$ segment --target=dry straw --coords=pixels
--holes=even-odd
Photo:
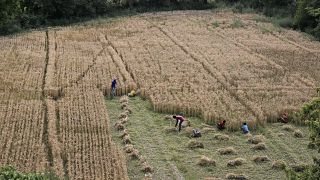
[[[226,147],[228,148],[224,148],[218,149],[219,154],[224,155],[236,154],[236,150],[232,147]]]
[[[124,151],[127,153],[129,153],[133,152],[134,148],[132,144],[126,144],[124,147]]]
[[[119,137],[122,138],[127,135],[128,135],[128,133],[127,129],[124,129],[123,132]]]
[[[215,160],[212,159],[205,156],[201,156],[201,157],[197,163],[197,165],[202,166],[215,166],[216,164]]]
[[[192,149],[199,148],[204,148],[203,142],[202,144],[201,142],[194,140],[190,140],[188,143],[188,148]]]
[[[119,122],[118,121],[115,125],[115,127],[118,131],[123,130],[125,129],[123,128],[125,128],[123,124]]]
[[[191,127],[187,127],[183,129],[183,135],[187,136],[188,137],[192,137],[193,132],[193,128]]]
[[[128,115],[124,112],[123,112],[119,115],[119,119],[126,118]]]
[[[164,118],[164,120],[173,120],[172,116],[170,115],[165,115]]]
[[[177,133],[177,129],[174,127],[165,127],[164,130],[164,132],[168,134],[173,133]]]
[[[221,141],[228,141],[230,139],[228,135],[217,133],[219,134],[214,134],[214,138]]]
[[[280,160],[276,161],[273,161],[272,166],[273,169],[279,169],[284,170],[286,166],[286,163],[284,161]]]
[[[128,107],[128,103],[121,103],[121,107],[120,105],[121,109],[126,109]]]
[[[133,159],[138,159],[139,157],[139,151],[137,149],[133,149],[131,153],[129,155],[130,158]]]
[[[303,137],[303,133],[299,130],[295,130],[294,133],[294,137],[298,138],[302,138]]]
[[[203,133],[203,134],[215,132],[214,128],[207,127],[203,127],[205,128],[202,128],[201,133]]]
[[[142,166],[141,171],[143,171],[145,173],[152,173],[153,171],[153,169],[146,161],[142,163],[141,166]]]
[[[241,158],[237,158],[233,160],[229,160],[227,164],[227,166],[239,166],[245,163],[245,159]]]
[[[120,96],[119,102],[122,103],[128,103],[129,99],[128,96],[122,96],[121,98]]]
[[[253,146],[252,147],[253,150],[266,150],[266,146],[265,143],[259,143]]]
[[[226,179],[230,179],[243,180],[247,180],[248,178],[246,175],[242,174],[229,173],[226,175]]]
[[[262,135],[258,135],[254,136],[248,139],[249,142],[253,144],[257,144],[263,142],[263,140],[266,138]]]
[[[293,132],[294,130],[294,128],[290,125],[285,125],[281,128],[286,131]]]
[[[146,162],[146,158],[142,155],[139,156],[139,161],[140,165],[141,165]]]
[[[127,115],[132,114],[132,109],[129,107],[127,107],[123,110],[126,110],[123,112]]]
[[[124,118],[120,119],[120,123],[119,121],[120,124],[124,124],[128,122],[128,118]]]
[[[254,156],[253,159],[254,162],[256,163],[267,162],[271,160],[266,156]]]
[[[131,140],[129,135],[125,135],[123,138],[123,143],[126,144],[131,144]]]

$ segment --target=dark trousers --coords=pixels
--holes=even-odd
[[[111,98],[113,98],[116,94],[116,87],[112,87],[111,90]]]
[[[220,130],[224,130],[226,128],[224,126],[217,124],[217,128]]]
[[[178,125],[178,122],[179,122],[179,133],[181,129],[182,123],[184,121],[176,120],[175,128]],[[179,121],[180,121],[180,122]]]

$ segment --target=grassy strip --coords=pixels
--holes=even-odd
[[[203,131],[203,136],[197,140],[203,143],[204,148],[194,149],[189,149],[188,144],[191,139],[184,130],[179,133],[176,131],[165,131],[175,126],[174,123],[164,119],[164,114],[155,113],[152,110],[150,102],[141,99],[138,97],[130,99],[130,106],[133,112],[130,116],[130,120],[126,124],[127,129],[133,144],[154,168],[154,177],[158,179],[174,179],[178,173],[186,179],[197,179],[207,177],[218,177],[223,178],[229,173],[244,174],[251,179],[285,179],[286,175],[284,171],[272,168],[272,161],[275,160],[282,160],[290,165],[292,162],[303,163],[311,163],[314,151],[307,149],[308,137],[298,139],[293,136],[293,132],[287,132],[283,130],[281,124],[268,125],[266,129],[260,129],[252,134],[264,134],[265,138],[266,150],[255,150],[251,148],[252,144],[248,143],[247,138],[239,132],[232,133],[225,131],[226,132],[210,131],[205,133],[203,121],[198,118],[188,118],[191,122],[192,127],[198,128]],[[121,111],[118,99],[107,100],[107,106],[112,126],[116,122]],[[141,179],[145,176],[138,167],[138,160],[130,160],[128,157],[128,174],[131,179]],[[208,166],[202,167],[196,164],[203,155],[216,161],[216,166]],[[233,160],[240,157],[246,160],[242,165],[235,167],[227,166],[229,160]],[[271,160],[267,162],[257,164],[251,160],[255,156],[268,156]],[[232,147],[237,151],[234,154],[220,155],[218,149]],[[122,142],[118,135],[122,134],[112,127],[111,129],[113,136],[119,147],[122,147]],[[231,140],[218,140],[218,134],[224,134],[229,136]],[[302,127],[292,126],[298,128],[306,135],[307,135],[307,127]],[[292,160],[286,159],[287,155],[293,158]],[[284,133],[284,136],[279,136],[280,133]]]

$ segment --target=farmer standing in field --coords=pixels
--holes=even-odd
[[[111,97],[112,99],[115,95],[116,91],[116,87],[117,83],[116,78],[113,78],[111,86]]]
[[[173,118],[176,119],[176,123],[175,126],[176,128],[179,122],[179,132],[180,132],[182,124],[185,120],[185,118],[183,116],[179,115],[175,116],[177,115],[174,115]]]

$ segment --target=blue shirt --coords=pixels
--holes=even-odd
[[[117,83],[115,78],[112,82],[112,88],[115,88]]]
[[[244,133],[250,132],[249,131],[249,129],[247,125],[242,125],[242,129]]]

